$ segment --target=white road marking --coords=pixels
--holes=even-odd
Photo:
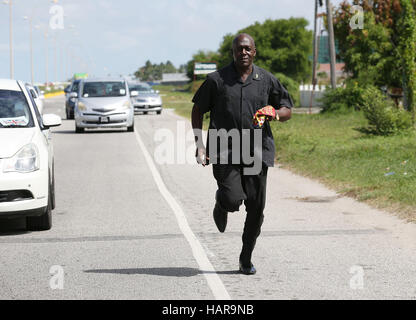
[[[173,211],[177,220],[179,226],[183,234],[191,247],[193,255],[201,270],[205,271],[204,275],[216,300],[230,300],[231,298],[229,294],[208,258],[201,244],[193,232],[188,223],[185,215],[182,209],[165,185],[156,167],[152,158],[146,148],[137,130],[135,130],[135,136],[142,151],[158,188],[160,192]]]

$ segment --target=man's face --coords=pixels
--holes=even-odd
[[[253,62],[253,60],[256,55],[256,49],[253,42],[246,36],[242,36],[237,39],[233,46],[233,55],[234,61],[237,65],[237,66],[245,68],[250,66]]]

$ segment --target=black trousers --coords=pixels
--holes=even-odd
[[[267,167],[263,166],[262,171],[257,175],[243,175],[243,166],[237,165],[213,164],[213,173],[218,185],[218,189],[216,193],[216,199],[222,208],[229,212],[238,211],[240,206],[244,202],[247,214],[242,238],[243,246],[240,258],[247,266],[251,260],[251,256],[255,246],[257,239],[261,232],[261,228],[264,217],[263,213],[265,206],[266,197]]]

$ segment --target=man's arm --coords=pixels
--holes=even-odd
[[[200,109],[195,103],[192,110],[191,118],[192,126],[194,130],[194,134],[195,133],[195,129],[199,129],[202,133],[203,118],[203,114],[200,111]],[[196,135],[195,136],[196,138]]]
[[[191,118],[192,126],[194,133],[195,140],[196,146],[196,154],[197,162],[205,166],[209,158],[206,157],[206,149],[203,142],[202,132],[203,122],[203,114],[198,106],[199,105],[194,104],[192,111]]]
[[[288,121],[291,117],[292,112],[291,110],[294,106],[293,101],[289,94],[287,90],[280,82],[276,77],[271,77],[271,83],[272,89],[269,96],[269,104],[275,107],[276,112],[280,122]]]

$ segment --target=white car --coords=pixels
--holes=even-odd
[[[28,230],[49,230],[52,225],[52,210],[55,206],[54,164],[53,149],[49,128],[61,125],[61,119],[58,115],[50,114],[41,115],[28,88],[20,81],[0,79],[0,218],[11,218],[26,217]]]
[[[162,99],[158,91],[153,90],[147,83],[129,83],[129,88],[130,92],[137,91],[139,95],[132,98],[132,103],[134,107],[135,113],[139,112],[143,112],[143,114],[147,114],[150,111],[155,112],[160,115],[162,112],[163,107],[162,104]]]
[[[84,132],[85,128],[121,128],[126,127],[129,132],[134,132],[134,110],[131,101],[131,96],[137,96],[139,93],[134,91],[130,92],[124,79],[84,79],[80,81],[78,92],[73,92],[69,94],[69,99],[76,99],[74,111],[75,119],[75,129],[76,133],[80,133]]]

